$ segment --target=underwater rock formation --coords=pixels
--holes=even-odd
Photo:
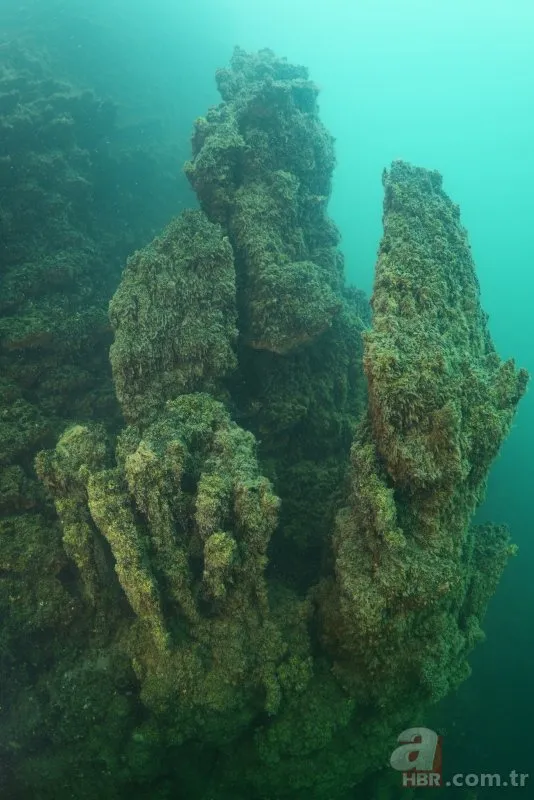
[[[27,50],[19,43],[3,41],[0,50],[0,413],[0,665],[4,706],[19,692],[28,697],[41,664],[49,664],[63,630],[79,629],[83,610],[75,593],[70,592],[72,567],[64,549],[54,508],[35,473],[33,462],[37,451],[52,446],[66,426],[76,420],[103,419],[113,427],[120,413],[114,394],[108,355],[112,335],[106,309],[127,255],[154,235],[177,205],[177,190],[150,152],[117,142],[116,106],[55,76],[45,54]],[[160,198],[158,209],[149,207],[152,192]]]
[[[488,470],[510,428],[517,404],[526,389],[528,375],[511,361],[502,364],[491,341],[479,299],[479,289],[466,233],[460,223],[459,210],[443,192],[441,175],[397,161],[384,175],[384,234],[380,245],[372,300],[373,325],[365,334],[364,366],[368,384],[368,412],[352,447],[349,503],[338,514],[334,536],[335,574],[326,593],[323,624],[325,638],[332,644],[338,672],[363,700],[397,705],[399,697],[437,701],[469,674],[466,656],[482,635],[480,622],[511,551],[506,531],[497,526],[470,527],[470,521],[483,496]]]
[[[23,653],[16,645],[30,637],[72,622],[76,602],[58,576],[69,569],[52,509],[32,466],[36,451],[52,444],[70,420],[92,416],[113,419],[117,409],[105,356],[110,336],[105,304],[118,276],[120,243],[114,239],[115,254],[103,245],[106,227],[98,224],[97,213],[92,210],[99,168],[94,157],[98,142],[111,131],[114,108],[53,78],[42,62],[14,45],[4,43],[0,52],[0,179],[2,186],[0,201],[0,549],[3,557],[0,578],[0,615],[2,619],[2,643],[0,650],[4,679],[12,687],[24,682]],[[30,660],[37,664],[41,657],[35,653]]]
[[[134,428],[125,428],[117,441],[115,465],[105,458],[109,448],[101,432],[79,425],[62,436],[54,453],[38,457],[38,471],[56,497],[56,506],[63,528],[66,548],[78,567],[90,603],[100,607],[108,589],[109,573],[102,553],[106,540],[119,583],[139,624],[128,634],[145,705],[168,716],[183,740],[217,725],[208,715],[227,714],[226,727],[234,714],[240,726],[254,713],[263,685],[266,706],[274,712],[279,702],[275,667],[286,651],[276,626],[270,619],[264,572],[268,542],[277,522],[278,501],[267,480],[259,475],[252,435],[231,422],[223,405],[206,394],[192,393],[168,402],[165,410],[141,434]]]
[[[333,141],[320,121],[317,112],[318,89],[308,78],[307,69],[276,60],[265,51],[254,57],[237,49],[233,56],[231,69],[218,70],[217,84],[224,102],[196,122],[193,140],[193,159],[184,167],[206,214],[227,228],[242,268],[240,275],[241,334],[251,347],[286,354],[300,344],[310,341],[330,326],[341,305],[342,263],[337,250],[338,233],[326,213],[334,164]]]
[[[489,468],[507,432],[528,377],[511,362],[501,363],[491,344],[466,235],[438,174],[397,162],[384,175],[384,226],[372,302],[372,326],[364,296],[345,286],[337,233],[326,213],[333,163],[332,142],[319,121],[315,88],[304,71],[264,50],[253,56],[236,49],[230,68],[217,74],[223,103],[196,123],[188,174],[202,209],[185,213],[130,259],[109,308],[114,337],[110,355],[116,392],[127,425],[122,430],[83,419],[65,430],[55,448],[38,453],[35,469],[54,502],[69,570],[58,585],[71,597],[72,640],[53,642],[47,667],[16,689],[3,725],[16,787],[39,798],[160,797],[317,800],[399,796],[391,774],[381,775],[398,732],[420,720],[427,706],[454,688],[468,673],[467,655],[481,637],[481,621],[512,548],[502,526],[471,526]]]
[[[282,500],[280,559],[272,553],[277,569],[299,574],[307,585],[317,577],[317,565],[332,523],[332,498],[341,485],[348,448],[365,403],[361,333],[369,321],[368,302],[359,291],[344,286],[343,257],[338,249],[339,233],[327,213],[334,165],[333,140],[320,121],[317,102],[318,90],[304,67],[293,66],[267,50],[250,55],[237,48],[229,68],[217,71],[217,83],[224,102],[195,122],[192,159],[184,168],[210,221],[221,224],[232,246],[236,265],[236,299],[239,321],[238,357],[240,369],[230,389],[242,423],[254,432]],[[309,577],[292,563],[301,564],[304,551],[310,564]]]
[[[165,401],[179,394],[202,390],[219,395],[223,378],[236,367],[237,318],[234,261],[231,247],[220,226],[210,223],[201,212],[187,212],[169,225],[164,234],[144,250],[135,254],[128,263],[120,285],[110,305],[110,319],[115,331],[115,337],[110,354],[116,393],[127,421],[146,422],[151,415],[164,407]]]

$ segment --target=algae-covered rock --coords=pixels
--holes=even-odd
[[[110,581],[107,563],[102,557],[107,542],[118,582],[136,619],[125,638],[140,683],[143,702],[157,713],[171,703],[173,726],[180,720],[182,739],[208,724],[218,729],[213,714],[222,715],[226,732],[234,726],[231,715],[247,701],[249,718],[261,705],[261,689],[267,708],[275,708],[279,691],[275,668],[286,652],[279,632],[270,617],[265,576],[268,543],[277,521],[279,502],[266,479],[259,474],[253,436],[230,421],[224,406],[206,394],[190,393],[168,402],[165,408],[142,433],[136,428],[126,428],[119,437],[115,464],[110,464],[101,430],[78,426],[66,432],[53,452],[39,454],[38,472],[54,495],[67,550],[76,563],[93,604],[102,606]],[[234,724],[242,726],[241,711]]]
[[[0,575],[0,614],[3,636],[0,655],[36,664],[43,649],[28,643],[26,624],[21,624],[22,615],[43,638],[45,629],[59,637],[59,627],[70,617],[66,610],[77,605],[77,599],[70,594],[73,578],[50,502],[35,474],[33,463],[37,451],[52,446],[66,426],[76,421],[104,419],[110,427],[118,421],[119,411],[114,395],[108,353],[111,336],[107,307],[127,254],[150,238],[174,207],[177,195],[151,153],[119,143],[116,105],[72,84],[53,70],[49,54],[26,48],[23,37],[5,36],[0,46],[0,416],[0,528],[4,531]],[[147,198],[152,190],[159,189],[161,205],[154,210]],[[135,185],[138,198],[134,207],[128,188]],[[18,568],[13,567],[12,549],[19,553]]]
[[[332,500],[342,482],[354,429],[365,403],[361,334],[369,319],[368,303],[362,294],[344,286],[343,258],[338,248],[339,234],[327,211],[334,165],[333,139],[319,120],[317,99],[319,91],[304,67],[292,65],[267,49],[253,55],[236,48],[229,68],[217,71],[217,83],[223,102],[194,124],[193,157],[184,168],[209,220],[221,224],[233,248],[236,273],[236,298],[239,317],[238,370],[231,383],[231,393],[242,423],[256,434],[282,502],[282,525],[272,547],[277,569],[293,575],[301,585],[309,585],[317,576],[317,562],[325,548],[332,521]],[[292,562],[303,564],[304,553],[310,567],[306,577]]]
[[[501,363],[490,340],[467,238],[438,174],[397,162],[385,173],[384,235],[379,249],[371,316],[363,293],[345,286],[337,233],[326,212],[334,160],[332,140],[318,120],[317,89],[304,70],[263,51],[254,56],[237,49],[230,68],[217,74],[222,103],[195,124],[192,159],[185,168],[203,209],[178,216],[151,244],[131,256],[110,306],[113,379],[126,426],[81,418],[70,423],[55,445],[39,453],[35,462],[53,536],[45,561],[41,528],[25,531],[29,553],[17,546],[18,527],[0,526],[0,542],[10,578],[27,569],[36,586],[27,598],[8,581],[0,589],[19,604],[15,616],[28,636],[56,621],[59,631],[37,676],[10,668],[13,701],[0,724],[17,784],[27,796],[56,799],[76,796],[83,775],[83,799],[182,796],[192,800],[347,800],[357,796],[392,799],[403,794],[390,771],[382,773],[400,730],[422,722],[427,706],[449,693],[469,673],[468,654],[482,637],[483,615],[513,548],[505,527],[471,523],[492,461],[506,435],[528,377],[511,362]],[[0,454],[10,464],[0,479],[0,508],[29,502],[24,471],[11,461],[22,448],[10,413]],[[0,384],[22,416],[24,436],[46,445],[46,422],[24,404],[25,397]],[[59,579],[39,581],[39,565]],[[60,635],[67,625],[75,634],[70,642]]]
[[[497,527],[470,527],[471,519],[482,498],[488,470],[509,429],[518,403],[526,388],[527,374],[511,361],[502,364],[491,342],[465,230],[461,227],[458,209],[442,190],[440,174],[397,162],[384,175],[384,234],[379,251],[372,303],[374,324],[365,334],[364,367],[368,381],[368,414],[352,447],[350,503],[339,512],[333,540],[336,578],[325,590],[324,636],[332,644],[340,674],[364,700],[396,706],[400,697],[437,701],[468,675],[467,655],[481,636],[480,622],[509,555],[513,552],[504,529]]]
[[[230,69],[218,71],[217,82],[224,102],[196,122],[193,144],[193,159],[186,164],[186,172],[207,215],[227,228],[239,264],[241,331],[250,347],[285,354],[314,338],[329,328],[341,307],[342,262],[337,250],[339,235],[326,213],[334,164],[333,141],[319,120],[317,105],[318,88],[310,81],[306,68],[291,65],[268,50],[252,55],[236,48]]]
[[[115,334],[110,354],[116,393],[126,419],[130,421],[144,421],[167,400],[183,393],[202,389],[219,393],[222,379],[236,367],[235,347],[237,335],[236,319],[235,272],[231,246],[220,227],[209,222],[201,212],[187,212],[170,224],[163,234],[129,260],[120,285],[110,304],[110,317]]]
[[[380,246],[373,297],[373,328],[365,337],[364,365],[369,384],[370,421],[377,450],[393,483],[409,498],[429,503],[426,495],[431,492],[441,505],[462,495],[461,509],[472,514],[489,467],[509,429],[518,402],[526,389],[527,377],[525,370],[516,371],[513,361],[501,362],[490,339],[486,316],[480,307],[478,283],[465,230],[461,227],[458,210],[441,189],[441,175],[396,161],[385,175],[384,235]],[[433,529],[425,527],[420,533],[432,537]]]

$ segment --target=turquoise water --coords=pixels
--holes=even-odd
[[[56,72],[119,103],[122,124],[146,124],[147,138],[174,143],[177,164],[189,157],[191,122],[218,101],[213,72],[228,62],[235,44],[249,51],[268,47],[293,63],[304,64],[320,87],[321,120],[335,137],[337,164],[329,211],[340,228],[349,281],[371,293],[376,251],[381,234],[382,170],[397,158],[442,172],[445,191],[460,205],[463,223],[468,230],[481,288],[482,304],[489,315],[491,333],[502,358],[514,357],[518,365],[534,373],[534,237],[531,230],[534,211],[534,113],[532,106],[534,80],[534,6],[526,0],[467,2],[460,0],[332,0],[321,2],[298,0],[195,0],[180,4],[156,0],[149,3],[102,0],[90,3],[45,1],[21,4],[9,1],[0,12],[4,40],[44,43]],[[534,397],[531,390],[522,402],[514,426],[490,475],[486,500],[477,517],[508,524],[520,553],[508,567],[485,621],[487,640],[472,655],[473,676],[445,704],[436,721],[444,730],[444,763],[451,772],[531,772],[531,786],[522,791],[525,798],[534,796],[534,757],[532,753],[534,698],[531,661],[534,654],[534,546],[532,542],[532,498],[534,486]],[[177,208],[195,203],[184,178],[178,177]],[[478,797],[516,797],[521,789],[479,791]],[[168,206],[160,212],[162,225],[172,213]],[[451,797],[468,796],[451,790]]]

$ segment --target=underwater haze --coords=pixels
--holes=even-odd
[[[534,623],[534,548],[531,510],[534,481],[534,397],[521,370],[534,374],[534,109],[534,6],[526,0],[179,0],[3,0],[0,12],[0,424],[0,796],[15,800],[163,798],[186,800],[389,800],[427,795],[406,788],[388,760],[403,729],[421,725],[442,735],[443,776],[470,775],[439,795],[448,799],[534,797]],[[500,788],[482,786],[479,775],[501,775]],[[438,340],[448,342],[453,356],[439,352]],[[511,772],[530,776],[515,787]]]

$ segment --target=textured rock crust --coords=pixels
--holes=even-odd
[[[482,637],[481,620],[512,549],[504,527],[470,525],[491,463],[508,431],[528,376],[497,356],[490,339],[465,231],[437,173],[396,162],[384,176],[384,225],[370,315],[364,296],[345,286],[337,232],[326,212],[334,163],[332,141],[318,119],[317,90],[303,67],[294,67],[267,50],[251,56],[237,49],[230,67],[216,75],[223,102],[195,124],[193,155],[185,168],[202,208],[182,215],[148,246],[131,256],[110,306],[112,379],[126,424],[122,429],[81,418],[65,430],[55,446],[38,454],[35,468],[55,506],[62,534],[56,541],[56,592],[43,603],[57,636],[47,638],[48,657],[36,676],[28,665],[10,690],[10,706],[1,725],[14,796],[48,798],[184,797],[201,800],[345,799],[357,796],[394,800],[399,777],[382,771],[398,732],[423,719],[425,709],[467,677],[469,652]],[[4,545],[6,570],[42,570],[41,529],[35,529],[36,559]],[[18,596],[21,621],[36,608]],[[23,476],[10,473],[11,487]]]

